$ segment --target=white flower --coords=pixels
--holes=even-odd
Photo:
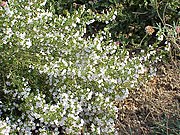
[[[63,70],[61,73],[62,76],[64,76],[67,71],[68,70],[64,69]]]
[[[54,120],[54,123],[57,125],[59,125],[59,121],[58,120]]]
[[[74,37],[79,37],[79,33],[80,34],[78,30],[74,35]],[[76,40],[74,38],[75,42],[76,44]]]
[[[143,74],[147,72],[149,70],[141,64],[139,65],[140,69],[138,69],[138,74]]]
[[[59,121],[60,126],[64,126],[65,122],[67,118],[65,117],[63,117],[60,122]]]
[[[106,24],[110,23],[108,22],[110,21],[105,21]]]
[[[97,50],[101,51],[102,50],[101,45],[100,43],[99,43],[96,48],[97,48]]]
[[[81,123],[79,125],[81,128],[84,124],[84,121],[85,120],[81,119]]]
[[[98,127],[97,130],[98,134],[101,134],[100,129],[100,127]]]
[[[24,8],[25,10],[29,10],[30,11],[31,10],[30,6],[25,6]]]
[[[67,26],[65,26],[65,30],[69,30],[69,27]]]
[[[117,101],[121,101],[128,97],[129,93],[128,89],[124,89],[126,90],[122,90],[123,95],[122,96],[118,95],[115,96],[115,100]]]
[[[116,19],[116,15],[113,15],[112,19],[115,20]]]
[[[8,126],[0,132],[4,135],[9,135],[10,131],[10,127]]]
[[[36,119],[40,118],[40,114],[36,113],[33,114]]]
[[[95,125],[93,124],[91,124],[91,129],[94,133],[95,129]]]
[[[73,25],[71,26],[76,27],[76,24],[74,23],[71,24]]]
[[[47,1],[48,0],[44,0],[40,5],[41,6],[45,6],[45,5]]]
[[[114,15],[117,15],[117,11],[116,12],[115,10]]]
[[[50,107],[50,111],[55,112],[58,107],[58,105],[51,105]]]
[[[85,23],[88,25],[96,21],[94,20],[96,19],[93,19],[87,22]]]
[[[108,96],[105,100],[105,102],[109,102],[110,100],[110,98]]]
[[[38,108],[42,107],[42,103],[40,102],[36,102],[36,108]]]
[[[32,45],[32,43],[30,39],[28,38],[26,42],[27,48],[30,48]]]
[[[6,11],[5,14],[10,16],[10,18],[13,14],[12,10],[11,12],[9,6],[8,5],[4,7],[5,11]]]
[[[8,35],[13,33],[11,28],[7,28],[6,31],[7,36]]]
[[[80,20],[77,16],[76,21],[78,23],[80,23]]]
[[[24,32],[20,34],[20,38],[23,39],[25,38],[26,34],[25,32]]]
[[[90,100],[92,97],[93,92],[91,90],[88,95],[87,100]]]
[[[7,81],[6,84],[8,86],[12,85],[11,84],[11,83]]]
[[[158,35],[158,40],[161,41],[165,38],[163,37],[165,36],[161,35],[159,37]]]
[[[166,51],[170,51],[171,49],[171,43],[170,42],[168,42],[164,44],[167,44],[165,48]]]
[[[63,59],[62,58],[62,63],[65,64],[63,65],[67,67],[68,65],[68,63]]]

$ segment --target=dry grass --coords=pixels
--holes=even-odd
[[[180,110],[179,106],[180,100],[180,71],[178,67],[174,67],[171,65],[168,65],[159,67],[159,72],[157,76],[153,78],[146,84],[139,89],[131,92],[128,98],[124,101],[118,104],[119,108],[119,117],[117,123],[117,127],[119,130],[119,135],[172,135],[176,135],[180,134]]]

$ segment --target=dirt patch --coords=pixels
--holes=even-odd
[[[179,106],[180,104],[180,71],[178,67],[169,64],[167,65],[162,65],[159,69],[158,76],[154,77],[146,84],[139,89],[132,91],[127,99],[122,102],[118,104],[119,110],[119,116],[117,122],[117,128],[120,135],[167,135],[171,134],[172,135],[176,135],[180,134],[180,110]]]

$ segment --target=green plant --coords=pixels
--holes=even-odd
[[[7,123],[3,121],[0,120],[0,135],[9,134],[10,130],[10,128],[11,127],[7,126]]]
[[[86,6],[82,5],[76,10],[71,13],[67,12],[62,15],[53,14],[50,10],[45,9],[45,2],[41,0],[31,2],[21,1],[11,1],[10,6],[11,14],[6,14],[3,8],[0,9],[2,13],[0,17],[0,36],[2,40],[0,42],[0,100],[2,104],[0,107],[0,116],[11,128],[10,133],[39,134],[59,133],[70,134],[88,133],[91,134],[114,134],[115,130],[115,120],[117,116],[117,108],[114,104],[114,101],[119,102],[128,96],[128,91],[139,86],[148,77],[155,75],[156,69],[151,66],[154,63],[161,60],[159,55],[156,55],[156,50],[154,50],[154,46],[150,46],[148,50],[142,50],[136,55],[131,55],[124,44],[121,45],[114,41],[110,32],[112,23],[121,12],[123,7],[119,5],[119,8],[109,8],[103,14],[94,12],[90,9],[86,10]],[[85,38],[88,26],[95,21],[103,22],[109,24],[94,34]]]
[[[177,1],[169,1],[168,3],[163,1],[164,2],[159,2],[158,0],[154,0],[152,1],[151,1],[154,8],[155,9],[156,9],[157,14],[158,18],[159,16],[160,22],[155,25],[157,25],[156,29],[159,31],[156,34],[158,40],[163,42],[164,40],[164,49],[168,51],[168,56],[170,56],[171,60],[172,61],[173,61],[175,65],[177,65],[176,60],[180,58],[179,57],[178,55],[180,51],[179,40],[180,42],[179,35],[179,28],[180,22],[179,18],[176,17],[179,16],[179,5]]]
[[[155,123],[154,128],[152,128],[152,134],[169,134],[178,135],[179,133],[180,126],[179,126],[180,124],[178,118],[180,116],[173,115],[175,116],[168,116],[164,115],[163,119],[162,119],[158,122]]]

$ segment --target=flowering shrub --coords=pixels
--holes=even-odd
[[[114,104],[114,101],[120,101],[127,97],[130,90],[142,83],[142,77],[155,75],[156,69],[150,66],[161,59],[156,53],[152,45],[148,51],[141,50],[140,54],[132,56],[126,48],[111,39],[111,34],[108,26],[91,37],[84,38],[88,26],[96,20],[107,22],[113,22],[119,12],[120,14],[122,9],[115,9],[109,8],[106,14],[100,14],[92,12],[92,10],[85,10],[85,6],[81,6],[74,12],[65,16],[52,14],[49,10],[44,10],[45,1],[41,0],[36,0],[29,2],[20,0],[18,1],[10,1],[9,10],[11,14],[7,14],[3,7],[0,10],[0,36],[2,40],[0,42],[0,109],[1,123],[5,123],[1,132],[4,132],[4,126],[8,133],[15,134],[21,133],[24,134],[48,134],[52,133],[59,134],[78,134],[82,133],[87,134],[114,134],[115,130],[115,122],[117,115],[117,108]]]
[[[7,123],[3,121],[0,120],[0,134],[6,135],[9,134],[10,130],[10,128],[11,127],[7,126]]]

